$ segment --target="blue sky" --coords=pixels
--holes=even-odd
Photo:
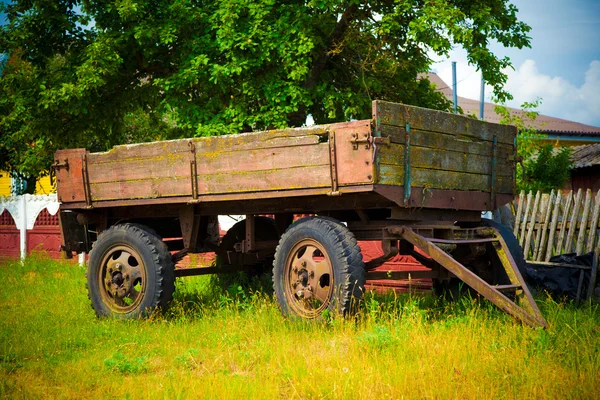
[[[542,101],[539,111],[544,114],[600,127],[600,0],[512,0],[519,10],[519,18],[531,26],[531,49],[505,49],[499,45],[493,45],[492,50],[498,55],[511,57],[515,70],[505,70],[509,77],[507,88],[516,99],[507,104],[516,108],[525,101],[532,101],[539,97]],[[478,100],[481,75],[471,66],[467,64],[465,52],[461,49],[454,49],[449,58],[436,63],[433,67],[446,83],[451,83],[451,61],[457,61],[458,95]],[[486,97],[489,101],[491,88],[486,88]]]

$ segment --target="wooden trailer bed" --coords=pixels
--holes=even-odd
[[[515,189],[515,147],[516,127],[487,123],[464,116],[380,101],[373,101],[373,119],[311,127],[116,146],[108,152],[90,153],[83,149],[64,150],[56,152],[55,163],[59,200],[63,209],[77,209],[148,204],[183,203],[187,204],[307,196],[338,196],[348,193],[377,193],[401,207],[409,207],[480,211],[491,210],[512,200]]]

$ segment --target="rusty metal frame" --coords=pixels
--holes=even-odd
[[[331,191],[326,195],[331,196],[340,196],[341,194],[338,187],[338,176],[337,169],[336,150],[335,135],[335,131],[331,131],[329,134],[329,147],[330,163],[331,185]]]
[[[408,207],[411,194],[411,184],[412,186],[411,177],[411,153],[410,136],[411,128],[410,123],[406,123],[405,128],[405,137],[404,160],[404,180],[403,184],[404,188],[403,205]]]
[[[424,237],[414,232],[410,227],[404,226],[388,227],[389,232],[402,238],[417,247],[429,256],[434,261],[446,269],[504,311],[521,321],[533,327],[540,326],[546,328],[547,324],[526,285],[505,242],[498,232],[494,228],[495,234],[491,242],[510,280],[511,285],[490,285],[474,273],[468,269],[439,247],[429,238]],[[509,290],[516,290],[516,297],[519,305],[501,292]],[[459,239],[454,242],[461,242]]]
[[[382,245],[382,249],[384,253],[382,256],[375,258],[365,263],[365,269],[370,270],[376,268],[380,266],[390,259],[398,254],[399,250],[398,245],[398,241],[394,240],[385,239],[381,241]]]
[[[197,201],[198,195],[198,176],[196,158],[196,148],[194,143],[191,141],[187,143],[190,148],[191,156],[190,164],[191,186],[192,199]]]
[[[245,253],[249,253],[255,250],[255,217],[252,213],[251,215],[246,215],[245,224],[245,239],[243,243],[243,247],[242,252]]]
[[[86,206],[83,208],[89,209],[93,208],[92,203],[91,194],[91,190],[90,186],[88,173],[87,156],[87,152],[82,155],[82,172],[83,186]]]
[[[196,215],[195,206],[193,205],[182,205],[179,209],[179,215],[180,225],[184,247],[188,251],[193,253],[196,249],[200,223],[200,216]]]
[[[490,198],[490,202],[492,206],[492,210],[497,209],[496,186],[497,164],[497,136],[494,135],[492,145],[492,162],[491,179]]]

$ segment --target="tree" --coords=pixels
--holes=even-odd
[[[532,125],[539,113],[535,111],[542,101],[538,99],[534,102],[526,102],[521,105],[522,114],[513,114],[504,106],[496,106],[495,111],[501,118],[500,123],[514,125],[518,128],[517,143],[517,150],[520,161],[517,165],[516,179],[517,183],[517,190],[549,192],[553,189],[559,189],[563,187],[570,175],[571,160],[570,158],[571,152],[570,148],[562,146],[555,148],[552,144],[542,142],[547,136],[542,134]]]
[[[528,26],[516,18],[517,9],[506,0],[387,0],[371,2],[351,0],[312,0],[297,2],[270,0],[228,0],[200,2],[196,0],[122,0],[118,1],[26,0],[2,6],[9,22],[0,30],[0,52],[10,56],[0,81],[0,166],[34,177],[48,168],[54,149],[69,147],[84,147],[100,151],[118,143],[197,135],[208,135],[303,125],[310,114],[317,123],[370,117],[370,101],[375,98],[439,109],[449,109],[450,103],[425,80],[416,80],[417,74],[428,71],[431,64],[430,54],[447,55],[454,44],[466,48],[470,62],[478,67],[499,98],[511,97],[502,88],[507,78],[501,70],[511,65],[509,59],[496,57],[487,47],[490,40],[518,48],[529,46]],[[133,121],[144,121],[145,130]]]

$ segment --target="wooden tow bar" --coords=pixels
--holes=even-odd
[[[539,326],[546,328],[547,324],[528,289],[504,240],[495,229],[490,228],[495,234],[490,238],[470,240],[448,240],[427,238],[416,233],[410,228],[406,226],[388,228],[389,233],[399,236],[424,252],[437,263],[446,269],[497,306],[517,319],[533,327]],[[440,248],[436,243],[453,244],[466,244],[475,242],[482,243],[488,242],[492,244],[506,272],[511,283],[510,285],[490,285],[451,256]],[[501,292],[516,290],[516,303]]]

